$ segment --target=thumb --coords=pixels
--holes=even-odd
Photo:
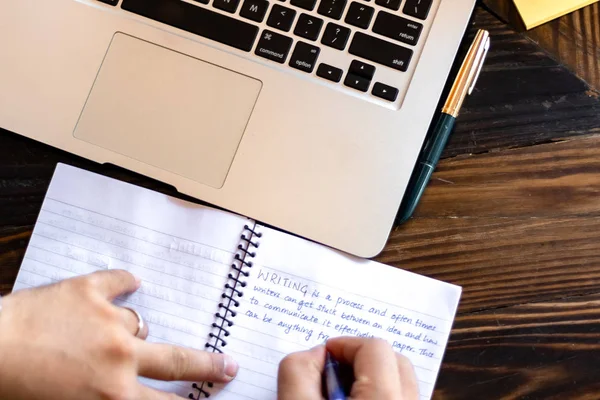
[[[309,350],[290,354],[283,359],[279,365],[278,380],[278,400],[307,400],[322,399],[321,383],[322,373],[325,363],[325,345],[320,345]]]

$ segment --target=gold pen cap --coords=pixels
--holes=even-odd
[[[453,85],[448,98],[441,112],[451,115],[456,118],[467,95],[471,94],[482,69],[486,56],[490,46],[490,41],[489,32],[484,30],[479,30],[476,35],[474,40],[460,69],[456,79]]]

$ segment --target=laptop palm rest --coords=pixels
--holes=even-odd
[[[263,84],[255,79],[130,36],[117,32],[111,43],[74,132],[76,138],[145,163],[177,174],[215,188],[222,187]]]

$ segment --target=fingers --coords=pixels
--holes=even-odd
[[[419,400],[419,391],[416,374],[413,366],[409,359],[401,354],[396,353],[397,364],[400,376],[401,391],[403,400]]]
[[[321,382],[321,378],[325,362],[325,346],[318,346],[310,350],[291,354],[284,358],[279,365],[278,378],[278,399],[283,400],[307,400],[322,399]]]
[[[208,352],[164,344],[158,344],[141,341],[136,341],[138,360],[139,375],[149,378],[170,381],[206,381],[224,383],[231,381],[237,373],[238,365],[230,356],[224,354]]]
[[[111,301],[122,294],[131,293],[137,290],[140,285],[140,281],[130,273],[124,270],[105,270],[93,273],[83,278],[89,280],[99,291],[106,298]]]
[[[381,339],[368,339],[343,337],[331,339],[327,342],[327,350],[340,362],[344,362],[353,366],[355,379],[350,396],[355,400],[372,398],[381,399],[396,399],[401,391],[399,371],[396,354],[388,343]]]
[[[122,307],[117,307],[121,316],[123,323],[128,331],[135,337],[137,333],[137,337],[143,340],[147,338],[149,331],[148,325],[145,322],[140,332],[138,332],[139,326],[139,320],[137,316],[131,309]]]
[[[145,400],[183,400],[184,398],[172,393],[168,393],[153,389],[143,385],[144,384],[138,384],[138,394],[137,398]]]

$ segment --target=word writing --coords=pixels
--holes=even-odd
[[[427,330],[434,331],[436,330],[436,326],[434,325],[427,324],[424,322],[418,319],[417,319],[414,326],[422,328]]]
[[[261,269],[258,273],[257,277],[265,282],[269,282],[269,283],[287,288],[298,291],[306,295],[308,291],[308,285],[294,280],[290,278],[284,277],[276,273],[272,272],[265,272]]]
[[[340,297],[338,297],[336,303],[335,307],[337,308],[337,306],[341,304],[341,305],[353,308],[359,310],[363,310],[364,306],[363,304],[359,303]]]
[[[301,312],[296,311],[283,307],[275,305],[269,303],[265,303],[263,308],[276,312],[285,314],[308,322],[315,323],[319,323],[319,319],[312,314],[308,314]]]

